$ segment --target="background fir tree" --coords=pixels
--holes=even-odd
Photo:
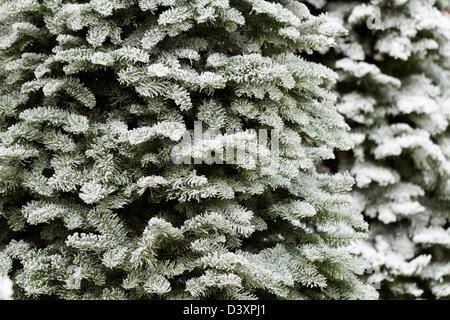
[[[305,5],[300,1],[229,0],[94,0],[90,1],[36,0],[7,0],[0,6],[0,160],[0,273],[9,275],[15,284],[15,298],[109,299],[238,298],[340,299],[373,298],[377,292],[359,281],[357,275],[363,272],[363,265],[346,249],[352,242],[365,236],[367,225],[353,205],[348,193],[354,180],[347,174],[330,175],[319,170],[321,160],[333,158],[333,150],[351,148],[346,125],[334,106],[335,96],[324,87],[336,80],[336,74],[324,66],[306,61],[305,54],[334,45],[336,36],[345,32],[325,16],[312,16]],[[210,155],[222,138],[215,136],[206,141],[195,141],[192,148],[174,148],[197,119],[212,128],[242,130],[225,136],[227,143],[238,148],[248,142],[253,147],[245,163],[232,165],[175,165],[170,156]],[[280,163],[255,162],[257,156],[268,154],[268,150],[254,143],[254,135],[246,129],[280,129]]]
[[[324,10],[351,31],[348,36],[339,40],[338,49],[329,51],[327,55],[331,65],[339,70],[340,80],[336,88],[340,93],[338,109],[346,118],[351,127],[355,148],[350,152],[340,153],[340,170],[349,170],[356,181],[354,196],[370,223],[370,240],[362,243],[357,250],[372,266],[371,282],[381,284],[381,298],[448,298],[450,294],[450,232],[449,228],[450,206],[450,137],[449,132],[450,102],[450,16],[444,12],[445,3],[428,0],[405,0],[375,1],[328,1]],[[317,7],[326,3],[316,1]]]

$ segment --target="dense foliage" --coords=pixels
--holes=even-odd
[[[372,1],[328,1],[325,10],[349,30],[349,35],[339,40],[338,48],[330,51],[326,56],[331,66],[338,70],[340,79],[336,89],[340,94],[338,108],[351,126],[355,147],[349,152],[341,153],[339,158],[340,170],[349,170],[356,181],[354,196],[370,223],[370,239],[362,243],[357,250],[372,266],[369,280],[380,285],[381,298],[448,298],[450,294],[450,201],[450,15],[444,9],[449,6],[445,1],[423,0],[376,0]]]
[[[324,159],[333,159],[335,149],[345,150],[352,147],[347,125],[335,107],[336,96],[326,88],[338,78],[331,69],[309,61],[307,54],[330,47],[345,30],[325,15],[313,15],[301,1],[228,0],[1,0],[0,13],[0,274],[6,274],[14,281],[14,298],[108,299],[211,298],[352,299],[377,297],[375,290],[358,279],[365,267],[347,248],[354,240],[366,237],[367,226],[348,193],[354,181],[347,173],[329,174],[322,165]],[[243,161],[233,164],[173,162],[174,159],[208,159],[224,145],[247,150]],[[252,129],[276,129],[279,134],[279,158],[275,162],[268,147],[276,144],[272,135],[268,146],[258,143]],[[177,143],[189,139],[196,120],[221,132],[182,146]],[[411,77],[411,90],[426,83],[432,101],[440,90],[424,76]],[[433,153],[435,163],[427,176],[434,187],[441,155]],[[407,184],[407,197],[422,195],[424,188]],[[379,74],[373,76],[395,87],[399,80]],[[434,43],[424,42],[417,54],[425,52]],[[414,128],[385,129],[390,134]],[[399,181],[400,173],[384,169]],[[353,61],[341,62],[347,70]],[[418,203],[411,209],[422,210]],[[424,132],[419,137],[430,139]]]

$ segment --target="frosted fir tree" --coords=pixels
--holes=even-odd
[[[322,65],[307,61],[306,54],[334,45],[336,36],[346,32],[325,15],[313,16],[302,2],[251,0],[122,0],[108,1],[17,0],[2,1],[0,33],[0,193],[0,273],[12,277],[16,298],[107,299],[238,299],[351,299],[376,297],[376,290],[357,279],[365,269],[358,258],[349,253],[348,245],[366,236],[367,226],[348,193],[354,181],[348,174],[330,175],[323,170],[322,160],[333,158],[333,150],[351,148],[348,128],[335,106],[336,96],[325,88],[336,80],[336,73]],[[241,162],[220,164],[215,160],[225,144],[228,156],[241,154]],[[194,138],[198,123],[212,130],[201,139]],[[276,132],[261,144],[254,130]],[[277,162],[271,158],[278,147]]]
[[[336,22],[342,24],[350,31],[347,37],[339,39],[338,48],[327,53],[330,64],[338,69],[340,80],[336,88],[339,92],[338,111],[345,116],[352,129],[353,140],[356,145],[352,151],[338,154],[340,170],[349,170],[356,181],[354,196],[370,224],[370,239],[356,249],[372,266],[372,273],[368,280],[381,286],[381,298],[448,298],[450,294],[450,232],[449,227],[450,209],[450,125],[450,15],[444,13],[444,3],[431,0],[405,0],[375,1],[328,1],[325,8]],[[324,5],[323,1],[316,3],[319,8]]]

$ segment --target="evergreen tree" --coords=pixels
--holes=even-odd
[[[355,240],[365,237],[367,226],[348,193],[354,181],[348,174],[329,174],[323,169],[322,160],[333,158],[333,150],[351,148],[348,128],[335,106],[336,96],[326,88],[337,79],[334,71],[307,60],[306,54],[335,45],[335,37],[345,32],[325,15],[313,16],[303,2],[290,0],[3,0],[0,11],[0,272],[14,280],[15,298],[109,299],[239,298],[340,299],[373,298],[377,292],[357,279],[365,268],[347,248]],[[186,162],[216,156],[223,144],[244,152],[244,161],[233,164]],[[257,142],[253,129],[276,129],[280,138],[270,137],[270,147],[279,144],[278,161],[273,161],[268,145]],[[197,120],[216,131],[205,139],[188,141]]]
[[[331,65],[336,67],[341,78],[336,88],[339,92],[338,110],[344,115],[351,126],[355,148],[350,152],[340,153],[339,164],[341,170],[349,170],[356,181],[354,196],[370,224],[370,239],[361,243],[356,250],[373,266],[370,282],[381,284],[380,298],[445,298],[450,296],[450,231],[449,227],[450,209],[450,136],[449,132],[450,108],[450,16],[443,10],[446,4],[442,1],[426,0],[375,0],[371,1],[327,1],[325,10],[349,30],[348,37],[340,38],[337,49],[327,53]],[[323,6],[325,2],[316,1],[317,8]]]

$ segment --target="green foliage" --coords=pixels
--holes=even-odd
[[[313,16],[301,1],[229,0],[79,0],[5,0],[0,7],[0,273],[9,275],[15,283],[15,298],[110,299],[158,299],[199,298],[249,299],[262,298],[299,299],[347,299],[376,297],[375,290],[358,279],[365,267],[347,248],[354,240],[364,238],[367,228],[348,193],[354,180],[346,174],[333,175],[326,172],[320,160],[334,158],[333,150],[351,148],[347,126],[334,105],[335,96],[325,88],[336,80],[336,74],[322,65],[307,61],[306,54],[335,45],[335,37],[346,32],[325,15]],[[174,164],[170,156],[181,139],[198,119],[218,130],[236,129],[236,133],[223,135],[236,148],[251,139],[250,129],[280,129],[280,162],[270,165],[252,162],[237,164]],[[187,155],[208,153],[218,138],[212,137],[207,146],[196,140]],[[250,151],[249,161],[259,152],[257,146]]]

